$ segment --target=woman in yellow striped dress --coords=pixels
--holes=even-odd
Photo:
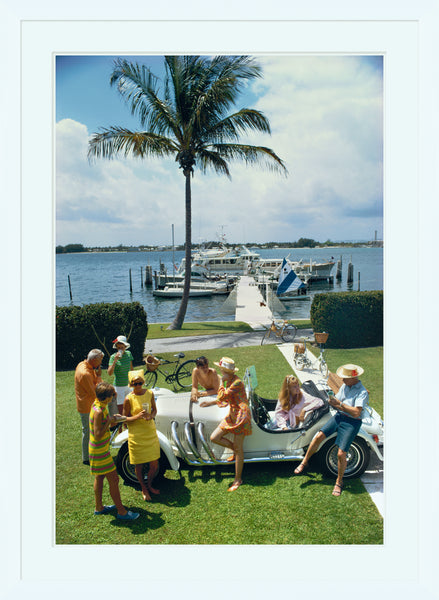
[[[95,504],[95,515],[107,514],[117,508],[117,518],[123,520],[133,520],[139,518],[139,513],[126,510],[122,503],[119,488],[119,480],[114,462],[109,449],[110,432],[108,428],[116,422],[115,418],[109,416],[108,405],[116,393],[115,388],[107,382],[101,382],[96,387],[96,398],[91,408],[89,419],[90,426],[89,455],[91,473],[95,476],[94,484]],[[103,485],[105,477],[108,481],[110,494],[115,504],[108,506],[104,506],[102,501]]]
[[[151,500],[150,493],[160,494],[159,489],[153,488],[151,484],[158,471],[158,460],[160,456],[160,446],[154,421],[157,411],[153,391],[141,387],[145,382],[143,370],[133,370],[128,373],[129,386],[133,388],[132,392],[125,397],[123,408],[123,415],[127,417],[126,422],[128,426],[128,446],[130,463],[134,465],[137,478],[141,487],[143,499],[147,502]],[[146,484],[143,475],[143,468],[149,462],[148,478]]]

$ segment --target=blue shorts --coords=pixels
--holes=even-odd
[[[337,435],[335,443],[342,451],[346,452],[357,435],[362,423],[362,419],[355,419],[343,414],[337,413],[320,429],[326,437],[328,437],[337,431]]]

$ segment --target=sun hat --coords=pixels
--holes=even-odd
[[[114,340],[113,341],[113,348],[116,348],[116,343],[120,343],[124,344],[126,349],[127,349],[131,346],[130,345],[127,341],[127,340],[126,336],[120,335]]]
[[[137,370],[129,371],[128,373],[128,377],[129,385],[131,385],[135,380],[136,382],[139,378],[140,379],[144,382],[145,382],[145,378],[144,374],[143,369],[139,369]]]
[[[235,368],[235,363],[232,358],[224,357],[218,362],[214,362],[215,365],[219,367],[223,370],[227,372],[233,373],[239,370],[238,368]]]
[[[360,376],[364,373],[364,369],[357,365],[353,364],[345,364],[337,369],[336,374],[343,379],[346,378],[355,378]]]

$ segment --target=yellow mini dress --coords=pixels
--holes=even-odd
[[[154,420],[139,419],[128,423],[128,446],[130,463],[134,465],[146,463],[159,459],[160,455],[160,446],[157,434]],[[151,402],[153,394],[150,390],[145,390],[145,394],[137,395],[132,391],[126,398],[130,401],[130,407],[131,415],[134,416],[143,410],[143,403],[148,406],[147,411],[151,412]]]

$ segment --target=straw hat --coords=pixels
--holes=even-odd
[[[114,340],[113,341],[113,348],[116,348],[116,343],[121,343],[125,345],[125,349],[127,349],[131,346],[130,345],[127,341],[127,340],[126,336],[120,335]]]
[[[360,376],[364,373],[364,369],[357,365],[353,364],[345,364],[337,369],[336,373],[341,379],[348,378],[356,378]]]
[[[129,385],[132,385],[133,382],[139,380],[139,379],[143,381],[144,384],[145,382],[145,378],[144,374],[143,369],[139,369],[137,370],[129,371],[128,373],[128,377]]]
[[[239,370],[239,369],[235,367],[235,363],[232,358],[224,357],[218,362],[214,362],[215,365],[219,367],[226,372],[231,373],[233,373]]]

